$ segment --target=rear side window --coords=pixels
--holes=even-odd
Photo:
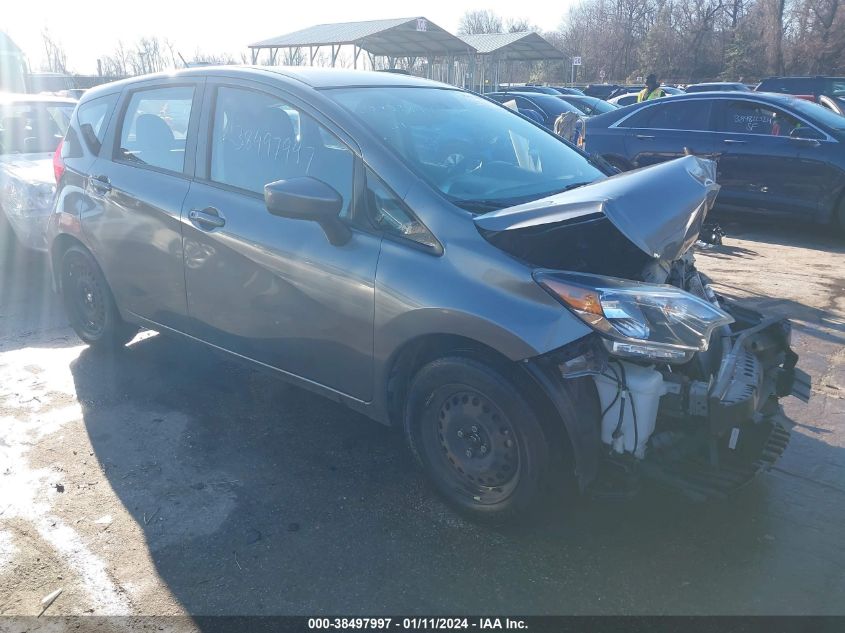
[[[80,105],[77,110],[77,121],[82,138],[89,151],[94,154],[99,153],[113,108],[118,97],[117,93],[88,101]]]
[[[330,185],[342,196],[344,204],[341,216],[348,213],[352,196],[353,168],[353,154],[333,133],[293,105],[269,94],[241,88],[220,87],[216,93],[210,162],[210,177],[212,181],[261,194],[266,184],[280,180],[306,176],[314,177]]]
[[[185,152],[187,132],[192,108],[194,88],[189,86],[179,86],[138,91],[133,94],[126,110],[121,126],[119,154],[118,158],[141,165],[145,165],[180,173],[184,167]]]
[[[618,127],[648,129],[681,130],[694,131],[709,131],[710,102],[706,100],[690,100],[662,103],[645,108],[635,113]]]
[[[28,102],[21,101],[0,105],[0,154],[53,152],[66,132],[74,107],[71,103]]]
[[[723,102],[720,114],[717,118],[717,130],[724,133],[781,136],[789,136],[800,124],[796,118],[782,111],[772,107],[748,101],[731,100]]]

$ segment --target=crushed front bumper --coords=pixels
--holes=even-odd
[[[778,400],[791,394],[806,402],[810,396],[810,377],[796,366],[798,355],[790,348],[791,326],[787,319],[769,318],[730,302],[723,302],[724,307],[736,320],[718,358],[718,369],[708,381],[678,379],[671,394],[661,399],[657,430],[651,439],[648,455],[640,464],[642,473],[695,499],[721,498],[750,481],[758,474],[772,466],[786,449],[793,424],[784,414]]]

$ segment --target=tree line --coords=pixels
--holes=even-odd
[[[567,56],[581,56],[583,64],[578,70],[578,81],[633,81],[653,71],[666,81],[684,83],[718,79],[754,81],[769,75],[845,74],[845,0],[580,0],[563,18],[558,29],[544,32],[528,18],[505,20],[489,10],[467,11],[460,20],[458,33],[467,34],[538,31]],[[180,54],[175,44],[166,38],[144,37],[129,46],[121,43],[98,58],[98,73],[107,76],[128,76],[177,68],[192,63],[250,63],[246,51],[236,58],[230,54],[195,52],[187,59]],[[570,60],[518,64],[513,78],[556,83],[569,80]],[[67,73],[67,62],[62,45],[45,30],[42,35],[45,49],[45,70]],[[295,49],[276,62],[294,65],[306,63],[305,56]],[[314,62],[325,64],[329,61],[322,56]]]
[[[845,0],[582,0],[568,11],[558,30],[542,33],[566,55],[582,57],[583,65],[578,72],[581,81],[624,80],[630,81],[654,71],[665,80],[685,83],[717,79],[755,81],[766,76],[787,74],[804,75],[845,73]],[[464,33],[487,33],[506,32],[502,21],[489,11],[467,12],[460,24]],[[530,72],[532,79],[555,82],[567,80],[570,71],[569,62],[534,64]]]

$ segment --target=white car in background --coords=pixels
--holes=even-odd
[[[617,106],[622,107],[636,103],[640,92],[630,92],[608,99],[608,102]],[[663,89],[667,96],[671,96],[679,94],[685,94],[684,90],[675,87],[662,85],[661,88]]]
[[[44,231],[47,219],[51,211],[56,188],[56,178],[53,167],[53,154],[66,132],[76,100],[51,96],[20,94],[1,94],[0,99],[0,216],[5,216],[18,241],[24,246],[39,250],[46,250],[47,246]]]

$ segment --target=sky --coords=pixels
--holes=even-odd
[[[526,18],[544,30],[557,29],[569,7],[577,0],[542,1],[484,0],[480,2],[457,0],[400,1],[392,0],[359,1],[351,0],[278,0],[274,2],[254,0],[237,0],[232,3],[192,0],[4,0],[0,26],[25,52],[34,71],[39,69],[44,57],[41,33],[44,28],[64,46],[70,71],[86,74],[96,72],[96,58],[112,53],[119,40],[129,46],[141,37],[154,35],[171,40],[183,56],[189,58],[198,50],[208,53],[229,53],[238,58],[250,43],[322,23],[423,16],[444,29],[456,32],[461,16],[468,10],[489,9],[504,18]]]

